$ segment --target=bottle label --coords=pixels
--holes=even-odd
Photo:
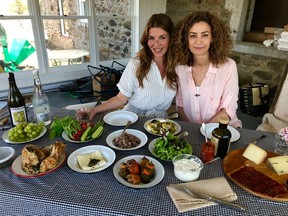
[[[214,145],[215,146],[214,151],[214,156],[218,155],[217,154],[218,149],[219,139],[215,137],[212,135],[211,136],[211,141]]]
[[[26,122],[27,120],[26,115],[26,111],[25,106],[20,106],[22,107],[10,107],[12,121],[12,125],[16,125],[22,122]]]
[[[39,86],[41,83],[40,84],[40,79],[36,78],[33,80],[35,81],[35,85]]]
[[[34,116],[36,121],[37,121],[37,123],[43,122],[46,125],[51,123],[50,110],[49,105],[46,104],[41,106],[37,106],[37,104],[33,103]]]
[[[36,116],[36,120],[38,123],[41,122],[46,123],[46,121],[48,125],[51,121],[49,113],[37,113]]]

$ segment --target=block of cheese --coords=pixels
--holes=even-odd
[[[243,153],[242,156],[252,161],[258,165],[259,164],[263,162],[267,156],[267,152],[261,148],[254,144],[250,143]]]
[[[99,168],[104,166],[107,162],[106,161],[101,154],[102,153],[98,150],[93,152],[84,154],[78,154],[77,156],[77,160],[79,165],[81,169],[86,170],[94,170],[99,169]]]
[[[270,168],[279,175],[288,174],[288,156],[278,156],[274,157],[268,158],[267,163],[268,167]]]

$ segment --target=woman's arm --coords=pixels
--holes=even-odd
[[[186,115],[182,107],[177,106],[177,111],[179,115],[181,120],[184,121],[189,121],[189,120]]]
[[[80,109],[77,111],[76,116],[77,119],[81,119],[83,115],[87,115],[88,113],[90,121],[92,121],[94,117],[97,113],[100,113],[116,109],[126,104],[128,100],[128,97],[124,96],[120,91],[117,95],[111,98],[106,102],[102,104],[92,108]]]
[[[237,118],[236,112],[238,105],[237,100],[238,102],[238,95],[239,91],[238,82],[238,75],[236,63],[232,60],[230,60],[226,63],[225,63],[223,68],[222,69],[224,73],[220,73],[222,74],[221,80],[223,80],[223,91],[221,96],[221,100],[216,114],[208,121],[211,122],[218,122],[219,118],[222,116],[228,116],[230,120]]]

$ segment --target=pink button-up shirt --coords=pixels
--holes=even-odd
[[[223,108],[225,108],[231,120],[229,124],[235,127],[242,127],[242,122],[237,118],[236,111],[238,107],[237,100],[238,102],[238,95],[239,91],[237,67],[235,61],[229,58],[228,61],[218,67],[216,67],[210,64],[208,71],[197,91],[192,75],[193,72],[191,67],[183,65],[177,65],[176,70],[179,80],[179,88],[176,97],[176,105],[183,108],[186,115],[190,122],[199,123],[209,123],[209,120],[219,112]]]

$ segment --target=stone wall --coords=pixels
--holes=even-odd
[[[225,8],[225,0],[167,0],[166,8],[166,12],[173,20],[175,24],[179,22],[185,15],[201,10],[209,11],[213,13],[215,13],[222,17],[226,22],[230,22],[231,12]]]
[[[239,75],[239,86],[250,83],[255,83],[259,82],[262,83],[266,83],[272,88],[277,87],[283,71],[285,70],[287,60],[277,58],[273,58],[259,55],[249,54],[234,51],[230,57],[236,61]]]
[[[114,19],[97,19],[97,26],[100,61],[111,60],[121,58],[131,58],[131,19],[125,18],[119,18],[115,17]],[[90,36],[89,37],[88,19],[63,19],[67,35],[61,33],[61,25],[60,20],[46,19],[44,21],[45,33],[48,39],[47,44],[47,49],[80,49],[88,51],[90,50],[89,40]],[[130,15],[130,0],[114,0],[109,1],[101,0],[95,0],[95,7],[97,15],[109,15],[113,14],[120,15]],[[42,1],[41,8],[42,13],[49,15],[58,15],[59,8],[58,7],[58,0],[45,0],[47,1]],[[79,0],[63,0],[63,12],[67,15],[79,15]]]
[[[278,86],[278,84],[287,63],[288,56],[288,52],[283,52],[276,49],[259,44],[245,43],[236,40],[239,29],[241,14],[247,14],[239,10],[247,8],[242,5],[248,2],[236,0],[194,0],[196,1],[188,0],[167,0],[167,5],[166,12],[171,18],[175,24],[189,13],[201,10],[206,10],[219,15],[224,21],[229,23],[232,31],[232,36],[235,41],[235,46],[231,57],[236,61],[239,75],[239,85],[250,83],[262,82],[267,83],[272,90],[273,93]]]

